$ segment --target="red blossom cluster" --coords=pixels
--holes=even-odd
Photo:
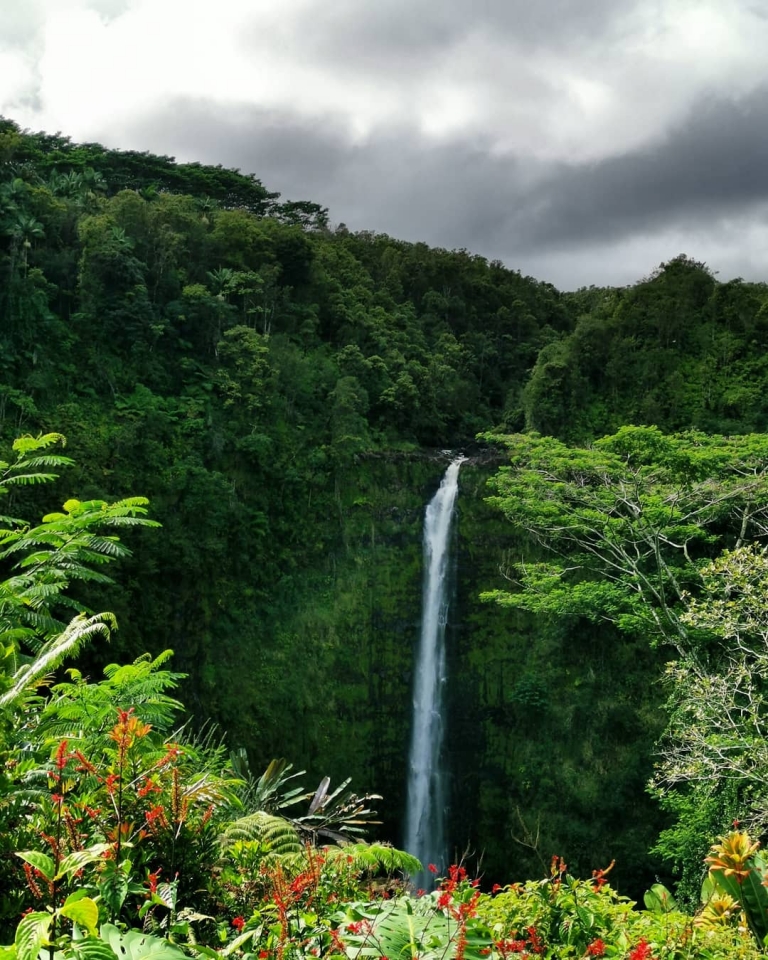
[[[607,868],[594,870],[592,874],[595,889],[599,891],[602,887],[609,882],[605,879],[615,865],[615,860],[612,860]]]
[[[159,868],[156,872],[149,872],[147,878],[148,892],[148,896],[152,896],[157,892],[157,888],[161,871]]]
[[[654,960],[652,953],[652,949],[645,939],[641,939],[637,945],[630,952],[628,960]]]
[[[43,894],[37,881],[39,879],[43,879],[43,875],[41,871],[32,867],[29,863],[24,862],[23,866],[28,886],[34,897],[42,900]]]
[[[495,942],[495,946],[501,956],[505,958],[512,954],[519,954],[527,952],[527,941],[523,939],[506,939]],[[490,954],[490,950],[482,952]]]
[[[505,958],[511,955],[518,954],[524,954],[528,957],[530,954],[541,955],[546,951],[546,944],[534,926],[529,926],[525,931],[525,938],[518,937],[496,941],[494,945],[501,956]]]
[[[437,901],[437,908],[445,911],[457,922],[457,929],[455,955],[455,960],[464,960],[468,942],[467,935],[467,927],[469,919],[476,916],[478,902],[480,897],[479,880],[468,881],[467,872],[463,866],[453,864],[449,869],[448,878],[442,881],[439,888],[440,892]],[[469,896],[466,886],[462,889],[468,882],[471,889]]]

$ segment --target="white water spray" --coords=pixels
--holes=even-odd
[[[446,867],[445,794],[445,773],[442,761],[443,733],[442,701],[446,675],[445,637],[450,596],[449,585],[450,534],[458,488],[458,475],[463,456],[450,464],[438,490],[426,509],[423,540],[424,578],[421,629],[413,697],[413,725],[409,764],[405,837],[405,849],[420,860],[424,866],[435,863],[442,876]],[[411,879],[417,886],[427,887],[430,874]]]

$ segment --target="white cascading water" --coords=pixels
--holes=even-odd
[[[446,678],[445,636],[450,598],[449,568],[451,528],[458,488],[458,476],[463,457],[450,463],[438,491],[426,508],[423,541],[424,569],[423,603],[420,640],[416,666],[413,699],[413,723],[409,765],[404,848],[425,865],[434,864],[442,876],[446,868],[445,797],[444,769],[441,756],[443,744],[442,696]],[[432,874],[426,873],[411,879],[415,886],[427,888]]]

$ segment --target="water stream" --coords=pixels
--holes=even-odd
[[[451,529],[458,488],[458,473],[464,458],[458,458],[449,465],[438,490],[426,509],[423,539],[424,577],[421,628],[413,695],[413,720],[408,779],[404,849],[420,859],[423,865],[435,864],[442,876],[447,866],[446,833],[446,773],[442,755],[444,731],[443,712],[443,691],[446,679],[445,635],[450,601],[450,563]],[[415,886],[429,888],[431,875],[425,870],[425,874],[411,879]]]

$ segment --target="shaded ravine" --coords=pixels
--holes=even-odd
[[[444,732],[443,693],[446,677],[445,637],[450,598],[449,585],[450,536],[458,487],[458,474],[464,458],[460,456],[450,464],[438,490],[426,508],[423,539],[424,575],[421,628],[413,692],[413,718],[408,777],[405,836],[404,848],[419,859],[425,867],[433,863],[442,874],[446,867],[446,779],[442,753]],[[412,879],[415,886],[428,888],[431,875],[426,869],[423,874]]]

